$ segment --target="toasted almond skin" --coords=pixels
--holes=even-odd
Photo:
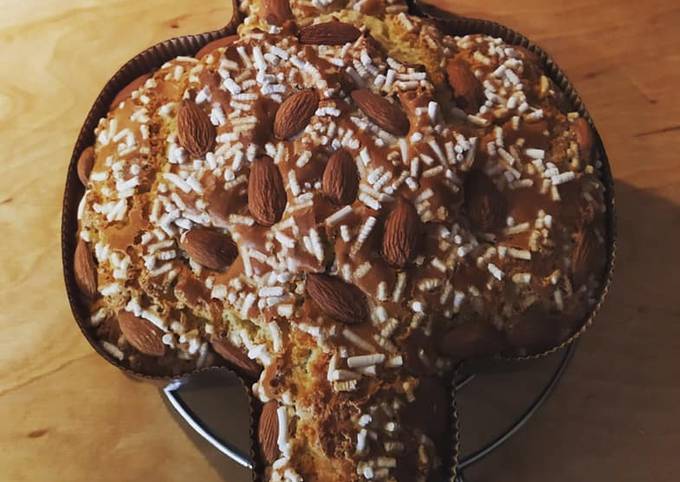
[[[279,26],[281,26],[288,20],[293,20],[294,18],[290,5],[288,0],[262,0],[260,8],[260,16],[265,19],[268,23]]]
[[[251,168],[248,187],[248,206],[250,213],[257,222],[264,226],[271,226],[280,220],[287,204],[287,198],[281,174],[278,168],[270,157],[264,156],[253,161]]]
[[[139,88],[150,78],[152,74],[144,74],[134,80],[122,89],[114,98],[110,105],[110,110],[115,109],[118,105],[129,97],[133,92]]]
[[[507,203],[502,195],[496,186],[486,174],[478,170],[473,170],[467,176],[464,187],[465,205],[467,212],[473,228],[480,232],[492,232],[503,227],[506,219],[507,207]]]
[[[94,163],[95,155],[93,145],[85,149],[81,154],[78,160],[77,165],[77,173],[80,180],[83,185],[87,186],[89,179]]]
[[[574,121],[573,126],[576,136],[577,143],[579,148],[579,155],[581,160],[586,161],[590,160],[594,145],[594,137],[592,129],[586,119],[580,117]]]
[[[94,258],[88,244],[79,238],[74,255],[74,272],[76,283],[79,288],[84,295],[91,299],[96,298],[98,293],[97,288],[97,270]]]
[[[277,442],[279,429],[277,413],[278,405],[277,401],[270,401],[263,406],[258,425],[258,438],[262,455],[265,460],[268,464],[272,464],[279,456],[279,451]]]
[[[253,379],[258,377],[262,369],[256,362],[248,358],[246,354],[242,350],[231,343],[226,337],[222,336],[213,335],[210,340],[212,346],[215,352],[227,361],[243,372],[248,376]]]
[[[189,154],[195,158],[200,158],[211,149],[215,141],[216,133],[215,128],[212,124],[209,117],[195,102],[188,100],[183,100],[178,111],[177,120],[178,138],[181,146],[186,149]]]
[[[142,318],[137,317],[131,313],[122,310],[118,315],[118,321],[120,329],[128,342],[137,350],[146,355],[159,357],[164,355],[166,348],[162,341],[163,332],[157,327],[150,322]]]
[[[338,321],[349,324],[357,324],[365,321],[368,316],[368,309],[365,295],[360,289],[353,285],[348,283],[337,277],[324,274],[315,274],[309,273],[306,279],[306,292],[323,313]]]
[[[351,96],[354,101],[369,119],[387,132],[397,136],[404,136],[409,132],[410,124],[408,118],[398,103],[392,103],[382,96],[374,93],[368,89],[358,89],[351,92]]]
[[[294,93],[285,99],[277,111],[274,121],[274,133],[276,137],[281,140],[285,140],[295,135],[305,128],[318,107],[319,99],[317,92],[312,90],[307,90]]]
[[[341,205],[351,204],[356,199],[359,183],[359,176],[355,161],[347,150],[342,149],[335,152],[329,159],[326,165],[322,179],[322,188],[324,193],[335,203]]]
[[[195,58],[200,59],[209,54],[215,50],[222,47],[226,47],[230,45],[239,39],[239,35],[230,35],[213,41],[207,44],[196,53]]]
[[[484,93],[484,89],[481,82],[475,77],[469,65],[461,60],[457,60],[451,59],[447,65],[447,77],[454,94],[454,99],[459,108],[469,114],[476,114],[485,100]]]
[[[416,256],[418,239],[421,231],[421,221],[414,207],[407,200],[399,199],[387,218],[385,224],[382,249],[383,256],[390,265],[400,268],[402,268]]]
[[[181,243],[183,248],[189,255],[192,259],[206,268],[218,271],[224,271],[235,259],[238,255],[238,250],[236,245],[229,236],[209,228],[201,227],[197,227],[192,229],[186,233]]]
[[[342,45],[346,43],[356,41],[361,35],[360,30],[350,24],[337,21],[331,21],[329,22],[321,23],[307,26],[300,29],[299,36],[300,43],[305,44],[328,45]]]

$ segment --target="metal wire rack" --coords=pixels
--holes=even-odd
[[[521,429],[543,405],[548,399],[563,376],[573,358],[577,344],[573,343],[565,349],[559,361],[547,381],[540,389],[537,394],[520,415],[507,424],[505,428],[480,446],[462,456],[459,461],[458,468],[458,482],[466,482],[465,469],[470,467],[480,462],[500,447]],[[463,375],[456,383],[456,389],[458,393],[477,378],[475,373]],[[463,413],[458,413],[459,418],[465,417]]]

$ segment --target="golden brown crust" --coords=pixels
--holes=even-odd
[[[240,10],[250,17],[259,17],[267,21],[272,10],[277,10],[287,12],[283,15],[276,15],[269,23],[277,25],[281,24],[280,18],[291,20],[295,18],[299,25],[306,25],[312,23],[314,19],[322,15],[341,14],[347,12],[357,12],[379,18],[383,18],[388,15],[395,15],[408,10],[407,3],[403,0],[293,0],[289,2],[280,2],[273,0],[240,0]],[[292,12],[288,15],[287,4]],[[271,6],[272,2],[276,5]]]

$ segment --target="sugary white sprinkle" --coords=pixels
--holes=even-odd
[[[347,359],[347,363],[348,367],[353,368],[357,368],[366,367],[371,365],[380,364],[384,362],[385,358],[385,354],[371,354],[367,355],[363,355],[350,357]]]
[[[504,273],[494,264],[489,262],[488,266],[488,270],[496,279],[501,280],[502,280]]]

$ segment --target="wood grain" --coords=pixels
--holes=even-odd
[[[130,380],[95,355],[72,322],[63,286],[59,248],[60,205],[67,162],[80,125],[95,96],[118,66],[144,48],[165,38],[219,28],[230,16],[225,0],[68,0],[1,0],[0,39],[3,60],[0,75],[0,224],[0,398],[0,480],[23,481],[64,480],[241,481],[229,464],[216,468],[170,418],[155,387]],[[680,303],[678,275],[680,230],[680,95],[677,85],[680,74],[680,6],[675,0],[574,0],[570,2],[546,2],[542,0],[439,0],[436,4],[462,14],[490,18],[520,30],[551,53],[580,91],[605,141],[616,177],[619,212],[619,257],[614,286],[593,330],[584,338],[568,375],[547,407],[507,445],[467,474],[470,481],[571,481],[575,480],[674,481],[680,465],[674,451],[680,444]]]

